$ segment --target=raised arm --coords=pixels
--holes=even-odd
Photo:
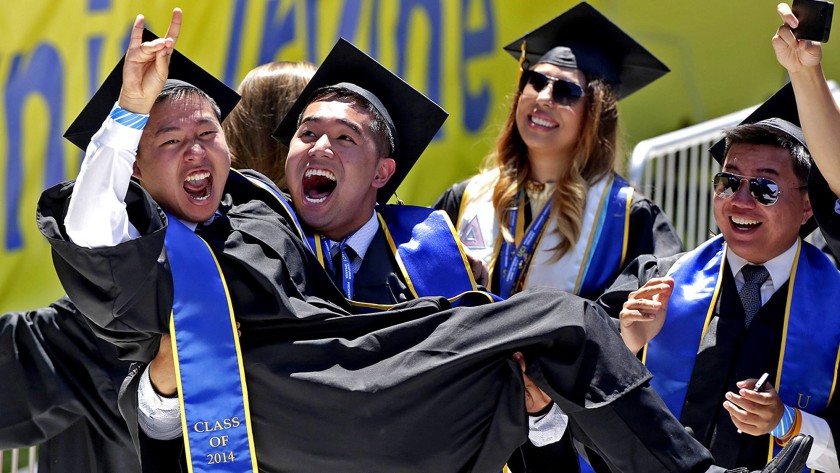
[[[131,178],[134,171],[136,154],[147,116],[154,105],[166,81],[170,58],[181,26],[181,11],[175,8],[166,38],[142,43],[143,17],[139,15],[134,23],[122,73],[123,82],[118,102],[90,143],[76,183],[61,184],[45,191],[39,203],[39,227],[55,251],[55,267],[64,288],[88,319],[98,327],[98,335],[120,346],[129,359],[148,362],[157,350],[157,334],[167,332],[172,300],[172,290],[166,266],[159,264],[167,222],[155,203]]]
[[[820,43],[807,40],[797,40],[791,29],[799,25],[788,4],[782,3],[777,6],[777,11],[783,21],[772,40],[772,44],[778,61],[788,71],[796,98],[801,125],[812,157],[834,193],[840,196],[840,156],[837,152],[840,148],[840,111],[830,91],[821,66],[822,48]]]
[[[134,168],[135,155],[145,121],[163,87],[168,76],[169,61],[180,30],[182,15],[180,9],[174,9],[167,36],[146,43],[142,42],[144,20],[142,15],[138,15],[134,23],[123,69],[123,81],[118,102],[119,108],[115,108],[100,130],[93,136],[74,187],[66,217],[64,221],[68,236],[73,243],[88,248],[95,248],[113,246],[137,237],[139,233],[129,221],[125,201],[127,191]],[[134,117],[131,113],[145,116]]]

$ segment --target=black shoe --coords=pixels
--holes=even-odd
[[[756,471],[752,473],[799,473],[803,470],[814,439],[810,436],[801,434],[795,437],[788,442],[778,455],[773,458],[760,472]],[[749,473],[745,467],[732,470],[727,470],[728,473]]]

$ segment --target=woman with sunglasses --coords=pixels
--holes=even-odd
[[[495,151],[486,159],[483,173],[448,189],[434,206],[447,212],[455,223],[464,246],[487,263],[491,270],[490,290],[506,298],[527,287],[551,286],[592,299],[597,298],[629,262],[641,254],[673,255],[681,250],[681,243],[668,219],[655,204],[638,194],[614,170],[618,154],[618,100],[641,88],[668,72],[664,65],[602,14],[583,2],[504,48],[521,61],[521,75],[509,115],[502,129]],[[513,456],[509,465],[513,471],[576,471],[578,460],[567,435],[562,441],[538,448],[529,443]]]
[[[618,100],[645,86],[668,71],[664,65],[590,5],[582,3],[504,48],[523,61],[521,75],[508,119],[504,125],[495,150],[487,159],[482,174],[449,188],[434,206],[447,212],[458,228],[463,244],[491,267],[491,290],[504,298],[531,286],[553,286],[594,300],[614,280],[625,264],[641,254],[671,255],[680,251],[682,245],[667,218],[655,204],[638,194],[614,171],[618,153]]]

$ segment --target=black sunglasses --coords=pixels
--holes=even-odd
[[[572,106],[577,103],[580,99],[586,95],[582,87],[576,83],[548,76],[533,70],[524,70],[521,75],[519,85],[519,91],[522,92],[527,85],[531,85],[537,93],[541,92],[546,86],[552,85],[551,96],[554,103],[565,106]]]
[[[720,172],[715,175],[713,181],[714,191],[717,196],[721,198],[728,198],[734,195],[740,188],[742,181],[747,180],[750,192],[756,202],[764,206],[770,206],[777,202],[781,191],[778,184],[774,181],[766,178],[741,176],[726,172]],[[804,188],[808,186],[801,186],[798,189]]]

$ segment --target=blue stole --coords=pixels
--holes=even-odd
[[[824,301],[840,300],[840,273],[822,252],[806,242],[800,240],[790,276],[780,357],[774,384],[784,404],[815,414],[822,413],[831,401],[837,380],[836,375],[840,342],[840,322],[823,308]],[[679,419],[700,343],[710,322],[721,287],[726,248],[722,236],[717,236],[680,258],[669,273],[676,280],[675,289],[670,299],[666,321],[660,333],[648,344],[644,357],[645,364],[655,376],[651,383],[675,416]],[[772,457],[774,441],[771,436],[768,457]]]
[[[634,189],[620,176],[614,175],[606,201],[601,204],[598,216],[598,222],[590,237],[587,254],[575,293],[600,294],[610,285],[623,266],[627,251],[629,231],[629,222],[633,193]]]
[[[380,205],[377,209],[379,220],[393,254],[409,288],[414,297],[435,296],[454,298],[465,292],[477,290],[475,280],[454,228],[444,212],[422,207],[402,205]],[[453,267],[455,261],[462,263]]]
[[[627,251],[629,231],[629,222],[633,193],[634,189],[620,175],[614,175],[606,199],[599,204],[598,221],[593,230],[587,247],[587,251],[575,290],[575,294],[600,294],[609,286],[623,267]],[[579,457],[581,473],[594,473],[594,469],[581,457]],[[617,248],[621,241],[621,249]]]
[[[174,296],[170,325],[175,363],[187,462],[191,472],[210,472],[241,473],[258,471],[248,406],[247,390],[233,310],[225,281],[214,255],[206,242],[175,218],[167,213],[168,223],[165,239],[165,246],[173,280]]]
[[[410,291],[415,298],[429,296],[444,297],[453,301],[460,300],[462,294],[476,290],[476,285],[473,275],[454,229],[445,214],[428,208],[404,205],[379,205],[376,209],[379,221],[398,267]],[[331,266],[329,254],[324,248],[324,239],[320,234],[307,235],[308,243],[323,266]],[[366,303],[362,301],[350,301],[358,307],[383,308],[387,306]],[[462,263],[453,267],[454,260]]]
[[[237,331],[225,280],[214,255],[206,242],[175,218],[168,214],[168,224],[164,240],[173,280],[174,297],[170,330],[175,361],[186,453],[190,472],[258,472],[256,457],[254,451],[246,386]],[[260,180],[245,176],[232,169],[227,180],[232,183],[254,186],[254,190],[264,190],[263,200],[278,204],[299,235],[303,235],[300,224],[286,199],[276,190]]]

